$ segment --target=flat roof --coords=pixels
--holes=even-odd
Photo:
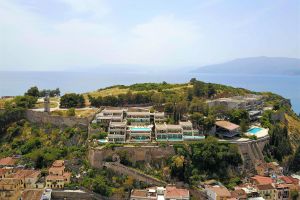
[[[183,126],[192,126],[192,122],[190,121],[180,121],[179,124]]]
[[[150,115],[150,112],[127,112],[127,116],[130,115],[139,116],[146,115]]]
[[[215,124],[216,125],[223,128],[231,131],[236,129],[240,127],[240,126],[235,124],[228,121],[220,120],[221,121],[216,121]]]

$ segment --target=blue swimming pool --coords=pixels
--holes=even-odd
[[[250,133],[254,135],[262,130],[262,128],[256,127],[250,129],[249,128],[248,133]]]
[[[137,127],[134,127],[130,128],[130,131],[136,132],[143,131],[141,132],[146,132],[151,131],[151,128]]]

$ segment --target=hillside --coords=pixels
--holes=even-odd
[[[299,118],[296,118],[287,114],[285,114],[285,117],[287,124],[289,135],[290,140],[292,147],[294,151],[299,147],[300,141],[300,122]]]
[[[194,70],[194,72],[201,73],[208,73],[231,74],[245,74],[268,75],[300,75],[300,59],[296,58],[274,57],[253,57],[249,58],[244,58],[238,59],[223,63],[204,66]]]

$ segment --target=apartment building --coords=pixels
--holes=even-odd
[[[126,119],[125,121],[119,122],[110,122],[108,130],[108,141],[112,143],[125,143],[126,141],[127,123]]]
[[[152,126],[129,126],[127,131],[130,143],[131,142],[151,142]]]
[[[151,115],[150,111],[134,112],[130,112],[128,111],[126,116],[128,124],[128,125],[137,126],[141,126],[150,125],[150,115]]]
[[[155,124],[155,139],[158,141],[183,141],[183,129],[181,125],[168,124],[164,123],[165,124]]]
[[[56,160],[48,170],[49,174],[50,175],[46,176],[46,187],[51,188],[64,188],[65,184],[70,183],[71,172],[66,172],[65,169],[64,161],[62,160]]]
[[[106,108],[96,115],[96,121],[99,123],[105,124],[109,124],[111,121],[114,122],[122,122],[124,118],[124,114],[126,111],[126,109],[120,108]]]

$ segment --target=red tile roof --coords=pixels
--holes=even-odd
[[[271,184],[267,184],[263,185],[257,185],[257,189],[260,190],[270,190],[274,189],[273,185]]]
[[[64,160],[55,160],[52,165],[54,167],[60,167],[64,166]]]
[[[46,176],[46,181],[49,180],[63,180],[66,178],[64,176],[58,175],[50,175]]]
[[[14,178],[20,179],[25,178],[37,178],[40,174],[41,172],[37,170],[26,170],[20,169],[22,170],[18,170],[15,174],[10,175]]]
[[[279,178],[287,184],[293,184],[298,185],[299,184],[299,180],[290,176],[282,176]]]
[[[256,183],[260,185],[264,185],[273,183],[273,182],[272,178],[268,177],[260,176],[255,176],[250,178],[256,182]]]
[[[165,194],[165,198],[171,198],[169,199],[175,198],[173,199],[180,198],[188,198],[189,196],[189,190],[185,189],[179,189],[175,187],[171,186],[167,186],[166,189]]]
[[[0,166],[11,166],[16,164],[17,159],[10,157],[6,157],[1,159],[0,160]]]

